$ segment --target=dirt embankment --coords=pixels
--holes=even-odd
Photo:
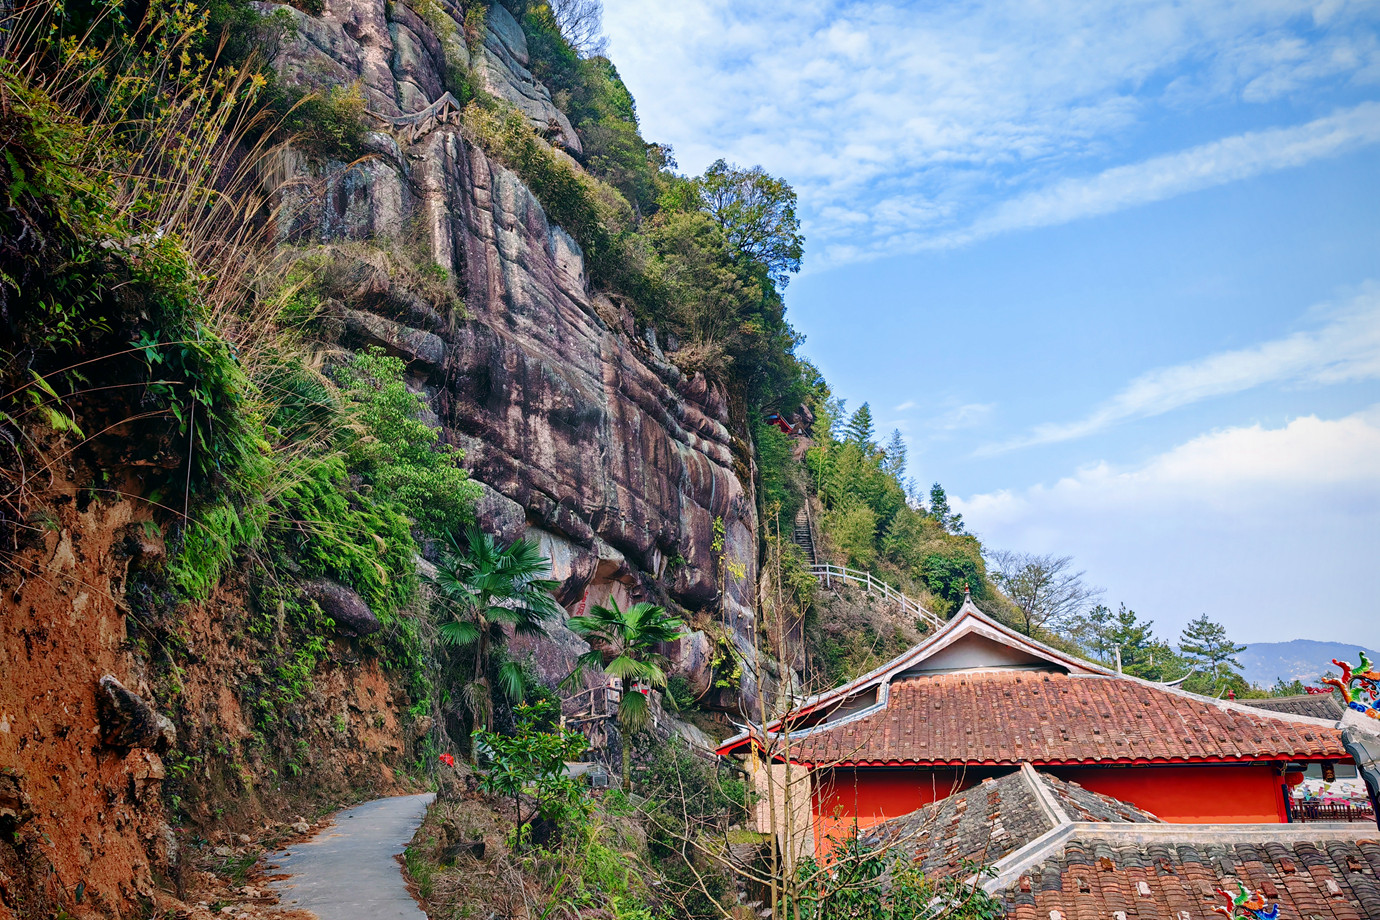
[[[358,798],[414,788],[402,770],[415,756],[414,728],[405,717],[410,700],[397,677],[355,639],[330,637],[308,680],[298,681],[296,698],[271,696],[275,673],[306,639],[254,608],[232,584],[201,605],[144,604],[166,551],[144,503],[123,499],[111,501],[71,484],[94,480],[71,470],[41,497],[43,530],[0,562],[0,917],[131,917],[173,904],[197,875],[187,869],[214,859],[217,845],[234,844],[232,858],[254,851],[250,844],[284,824]],[[134,722],[107,703],[113,694],[134,709]],[[108,675],[138,700],[103,686]],[[174,737],[159,717],[171,718]]]

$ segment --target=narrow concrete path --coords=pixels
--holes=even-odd
[[[323,920],[427,920],[406,887],[399,863],[394,857],[403,852],[421,821],[434,793],[377,799],[342,811],[334,815],[334,824],[321,830],[311,839],[267,858],[272,871],[291,876],[272,885],[279,895],[281,907],[305,909]]]

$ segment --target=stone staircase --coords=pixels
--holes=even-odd
[[[795,518],[792,538],[794,543],[802,549],[811,567],[817,565],[817,560],[807,507],[802,506]]]

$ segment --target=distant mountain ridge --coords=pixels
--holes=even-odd
[[[1315,683],[1327,670],[1338,671],[1331,663],[1334,658],[1356,664],[1357,652],[1363,650],[1375,661],[1380,654],[1359,644],[1303,639],[1284,642],[1250,643],[1237,657],[1243,667],[1243,673],[1247,681],[1270,689],[1280,677],[1288,681],[1299,679],[1306,683]]]

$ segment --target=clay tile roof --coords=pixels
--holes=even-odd
[[[1127,678],[1074,675],[1048,671],[1002,670],[925,675],[892,682],[885,708],[819,728],[794,740],[791,756],[799,762],[818,764],[977,764],[1214,761],[1308,758],[1348,759],[1337,730],[1330,726],[1263,715]]]
[[[1106,848],[1109,858],[1085,860],[1086,847],[1072,839],[1060,854],[1026,871],[1000,894],[1009,916],[1050,917],[1053,910],[1071,918],[1111,918],[1118,911],[1129,917],[1191,918],[1197,920],[1216,917],[1211,909],[1223,903],[1213,890],[1219,887],[1235,892],[1235,879],[1266,896],[1270,904],[1278,905],[1281,920],[1299,918],[1330,920],[1380,918],[1380,889],[1376,873],[1380,866],[1380,843],[1369,840],[1260,845],[1244,844],[1207,845],[1117,846]],[[1027,888],[1023,879],[1037,880]]]
[[[863,841],[871,845],[889,845],[906,854],[929,876],[967,875],[980,865],[988,865],[1020,849],[1054,827],[1054,822],[1041,808],[1029,780],[1018,771],[992,779],[900,817],[879,824],[868,830]],[[1162,823],[1157,817],[1132,805],[1041,773],[1039,778],[1071,820],[1110,823]],[[1092,849],[1078,849],[1076,843],[1067,855],[1071,863],[1095,863]]]
[[[991,779],[906,815],[879,824],[870,829],[864,839],[868,844],[893,846],[909,855],[927,875],[970,874],[976,864],[990,864],[1024,846],[1055,826],[1040,808],[1033,790],[1018,771],[996,779]]]
[[[1129,803],[1085,789],[1076,782],[1065,781],[1049,774],[1041,773],[1040,778],[1071,820],[1077,822],[1140,823],[1162,823],[1160,818]]]
[[[1264,699],[1241,700],[1243,704],[1250,707],[1290,714],[1330,720],[1340,720],[1345,712],[1333,693],[1325,694],[1310,694]]]

